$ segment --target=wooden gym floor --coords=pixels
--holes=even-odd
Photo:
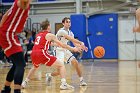
[[[42,65],[33,77],[31,82],[30,82],[28,87],[26,89],[22,89],[23,93],[140,93],[140,68],[138,68],[138,62],[134,61],[124,61],[116,62],[118,61],[112,62],[107,61],[105,62],[101,61],[97,61],[93,62],[93,60],[89,60],[91,61],[86,62],[88,61],[79,62],[81,63],[81,67],[83,71],[83,75],[88,85],[88,86],[83,87],[79,87],[79,79],[76,73],[72,67],[68,65],[66,65],[67,71],[67,79],[68,83],[74,86],[76,88],[73,90],[60,90],[59,87],[60,83],[59,79],[60,81],[59,75],[58,77],[54,77],[52,82],[51,85],[52,86],[46,86],[45,77],[45,73],[54,71],[55,69],[47,67],[47,68],[43,65]],[[5,66],[0,64],[0,90],[2,89],[5,79],[6,74],[10,67]],[[30,63],[26,68],[26,69],[24,76],[24,80],[27,75],[28,72],[32,65]],[[13,84],[12,87],[13,89]]]

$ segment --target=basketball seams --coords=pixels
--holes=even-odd
[[[105,49],[101,46],[97,46],[96,48],[95,46],[94,53],[95,57],[100,58],[102,58],[103,57],[105,53]]]
[[[97,50],[100,55],[100,56],[104,56],[103,55],[97,47]]]

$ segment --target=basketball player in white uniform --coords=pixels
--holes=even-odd
[[[71,25],[70,18],[65,17],[62,21],[62,23],[64,27],[59,29],[59,30],[56,35],[56,36],[58,39],[59,40],[63,43],[68,44],[70,40],[74,45],[74,46],[81,47],[82,44],[82,50],[86,51],[87,53],[88,49],[84,44],[84,43],[76,39],[74,39],[74,34],[69,30],[71,29],[69,29]],[[79,77],[80,82],[80,86],[84,86],[88,85],[84,82],[84,79],[83,79],[81,70],[77,60],[76,59],[70,51],[65,49],[58,46],[57,48],[56,46],[55,53],[54,52],[55,56],[61,60],[61,63],[62,61],[64,65],[64,62],[69,63],[75,68],[77,73]],[[60,74],[58,73],[60,71],[56,71],[58,72],[49,73],[46,74],[46,80],[48,85],[50,85],[51,78],[52,76],[56,76]]]

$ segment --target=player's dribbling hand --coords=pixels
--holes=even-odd
[[[88,51],[88,47],[85,46],[84,51],[87,52]]]

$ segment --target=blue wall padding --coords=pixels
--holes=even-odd
[[[95,47],[101,45],[99,46],[103,46],[105,48],[106,52],[104,57],[102,58],[107,59],[118,59],[118,15],[116,14],[98,14],[96,15],[90,16],[88,19],[88,29],[90,34],[91,34],[90,38],[92,50],[94,50]],[[95,55],[94,57],[96,58]]]
[[[87,41],[87,37],[89,37],[91,46],[91,51],[93,51],[95,47],[99,46],[103,46],[104,47],[106,52],[104,57],[102,58],[105,59],[118,59],[118,14],[113,14],[114,13],[110,14],[99,14],[91,16],[87,19],[88,25],[88,29],[89,35],[86,35],[86,19],[85,15],[81,14],[77,14],[71,15],[71,22],[72,24],[71,29],[73,33],[74,33],[76,38],[77,38],[85,43],[85,45],[89,47]],[[84,59],[91,58],[92,58],[91,56],[90,49],[86,54],[84,51],[83,57]],[[94,58],[96,59],[95,55]]]
[[[88,47],[87,43],[86,34],[86,16],[82,14],[75,14],[70,16],[71,20],[71,30],[74,34],[75,38],[76,38],[81,41],[84,42],[87,47]],[[86,54],[84,51],[83,56],[82,58],[84,59],[87,58],[91,58],[91,56],[89,50]]]

